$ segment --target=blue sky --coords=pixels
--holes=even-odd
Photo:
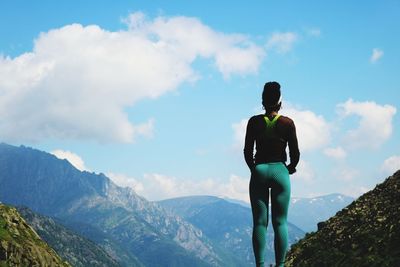
[[[167,1],[40,1],[1,1],[0,9],[0,140],[11,144],[32,146],[66,158],[81,169],[108,174],[118,184],[132,187],[140,194],[152,200],[185,195],[206,194],[247,200],[249,173],[242,156],[244,128],[249,117],[261,113],[261,93],[264,82],[274,80],[281,83],[283,95],[283,113],[295,120],[302,155],[297,174],[292,176],[292,196],[307,197],[337,192],[357,196],[372,188],[400,166],[399,100],[400,84],[398,73],[400,66],[400,3],[396,1],[364,1],[362,5],[355,1],[248,1],[244,3],[228,1]]]

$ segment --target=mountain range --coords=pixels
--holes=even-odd
[[[211,196],[192,196],[170,199],[158,202],[164,207],[181,216],[199,229],[216,244],[228,250],[233,252],[235,260],[242,266],[251,266],[255,264],[254,259],[251,240],[252,232],[252,216],[250,208],[240,205],[232,203],[220,198]],[[271,222],[267,231],[266,259],[270,260],[270,264],[274,262],[273,241],[273,232]],[[289,244],[293,244],[303,237],[305,233],[293,224],[288,223],[289,240]]]
[[[74,230],[95,242],[100,240],[99,245],[122,266],[223,266],[227,264],[235,266],[229,254],[218,253],[217,250],[200,230],[178,216],[168,212],[155,203],[150,202],[139,196],[131,189],[118,187],[105,175],[79,171],[66,160],[60,160],[51,154],[23,146],[17,147],[5,144],[0,144],[0,201],[11,205],[26,206],[34,211],[43,215],[54,217],[63,222]]]
[[[288,220],[304,231],[307,232],[316,231],[318,222],[324,221],[334,215],[335,213],[354,201],[354,198],[352,197],[337,193],[312,197],[291,197],[289,205]],[[234,199],[224,198],[226,201],[246,207],[250,208],[250,204],[246,202]]]
[[[103,174],[76,170],[67,160],[61,160],[48,153],[24,146],[17,147],[2,143],[0,147],[0,201],[17,207],[23,217],[56,252],[65,260],[75,266],[238,266],[248,266],[254,263],[251,242],[251,209],[245,204],[210,196],[196,196],[151,202],[136,194],[132,189],[119,187]],[[337,194],[308,199],[293,198],[290,211],[293,215],[289,220],[289,240],[292,245],[306,234],[302,229],[312,230],[318,222],[327,218],[353,199]],[[270,224],[268,230],[267,258],[273,261],[273,232]]]

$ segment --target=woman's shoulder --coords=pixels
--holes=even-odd
[[[255,114],[257,115],[253,115],[250,119],[250,120],[260,118],[262,118],[266,115],[262,114]]]
[[[293,122],[293,120],[289,117],[284,115],[280,115],[279,119],[280,118],[282,120]]]
[[[279,120],[281,122],[288,125],[294,125],[294,121],[289,117],[288,116],[280,115]]]
[[[255,115],[254,114],[251,118],[250,116],[249,123],[253,123],[258,121],[263,120],[264,114],[259,114]]]

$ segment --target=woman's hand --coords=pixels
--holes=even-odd
[[[290,175],[295,173],[296,172],[296,168],[294,167],[290,164],[286,166]]]

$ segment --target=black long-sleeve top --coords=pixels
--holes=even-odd
[[[286,146],[289,145],[289,150],[290,164],[287,165],[290,173],[293,173],[299,161],[300,155],[296,133],[296,129],[293,120],[285,116],[281,116],[277,119],[274,132],[275,133],[273,137],[266,134],[266,122],[264,118],[264,113],[259,115],[256,115],[250,118],[247,125],[244,149],[244,156],[246,162],[251,171],[258,164],[263,163],[278,162],[282,162],[286,165],[287,158],[286,151]],[[254,142],[256,145],[256,154],[253,156],[254,146]]]

